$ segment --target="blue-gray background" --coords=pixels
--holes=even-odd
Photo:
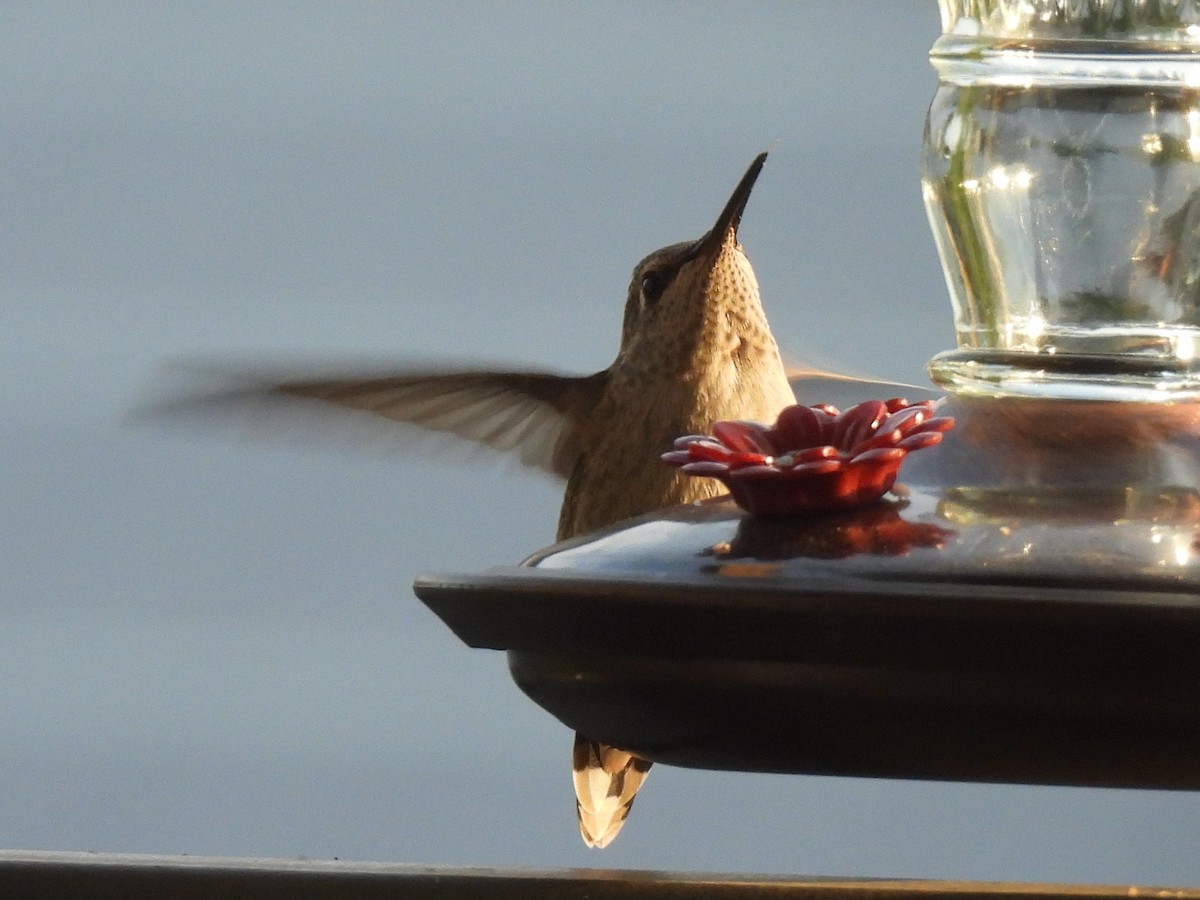
[[[608,852],[585,852],[575,831],[567,775],[569,734],[510,685],[502,655],[465,649],[410,594],[419,570],[475,570],[516,561],[552,538],[558,488],[540,476],[405,445],[367,451],[296,426],[265,442],[252,428],[130,426],[125,414],[156,391],[162,360],[227,355],[248,361],[283,353],[498,361],[592,372],[613,356],[629,269],[645,251],[704,232],[754,153],[773,149],[741,230],[778,337],[794,354],[894,378],[920,379],[927,357],[952,343],[948,302],[921,206],[918,175],[921,120],[935,83],[924,56],[938,29],[934,1],[868,3],[4,4],[0,23],[0,847],[358,858],[430,863],[630,867],[826,874],[1200,883],[1200,797],[1182,794],[913,783],[655,770],[626,830]]]

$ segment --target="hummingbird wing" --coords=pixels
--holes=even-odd
[[[285,381],[271,388],[274,393],[321,400],[470,440],[503,452],[515,451],[523,464],[566,477],[581,452],[576,440],[577,426],[595,408],[603,391],[606,372],[580,377],[533,372],[465,371],[451,372],[408,373],[375,377]]]
[[[800,403],[807,405],[820,402],[844,408],[866,400],[897,396],[912,397],[916,399],[939,396],[939,392],[927,387],[875,377],[855,375],[816,367],[788,360],[785,364],[788,381]]]

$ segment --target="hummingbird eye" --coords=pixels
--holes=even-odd
[[[644,273],[641,283],[641,292],[643,300],[647,302],[653,302],[658,300],[666,286],[667,280],[663,273],[655,271]]]

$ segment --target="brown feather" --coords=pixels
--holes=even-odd
[[[619,831],[651,766],[650,762],[623,750],[596,742],[576,733],[573,747],[572,770],[577,802],[577,813],[582,838],[587,846],[601,849],[608,845]]]
[[[591,413],[603,392],[605,372],[581,378],[534,372],[465,371],[449,373],[409,373],[363,378],[348,377],[320,380],[283,382],[272,389],[277,394],[317,399],[481,443],[502,452],[516,451],[522,463],[566,477],[576,463],[580,448],[574,438],[575,424]]]

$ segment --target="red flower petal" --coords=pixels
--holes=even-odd
[[[709,439],[704,439],[690,444],[687,451],[691,460],[700,461],[711,461],[728,462],[732,455],[731,451],[724,446]]]
[[[838,434],[832,442],[841,449],[850,450],[857,444],[871,437],[888,414],[886,406],[881,400],[863,402],[853,407],[842,416],[837,427]]]
[[[905,433],[929,419],[929,410],[922,406],[911,406],[892,413],[879,427],[879,432],[903,429]]]
[[[694,435],[687,435],[676,438],[673,442],[673,448],[676,450],[685,450],[692,443],[706,440],[711,441],[711,437],[707,435]]]
[[[817,460],[828,459],[835,459],[839,457],[839,451],[835,447],[828,445],[817,447],[812,447],[806,450],[800,451],[793,454],[794,459],[796,463],[805,463]]]
[[[885,431],[881,429],[875,436],[855,446],[849,453],[858,454],[877,448],[895,447],[905,435],[900,429]]]
[[[768,435],[778,451],[786,451],[810,447],[821,443],[822,422],[815,411],[802,405],[795,405],[785,408],[780,414],[775,425]]]
[[[843,462],[839,459],[821,459],[800,464],[794,467],[791,471],[798,475],[819,475],[837,471],[843,468]]]
[[[765,433],[766,429],[757,423],[745,421],[717,421],[712,427],[714,437],[734,451],[751,452],[770,455],[775,452]]]
[[[843,414],[835,407],[825,403],[812,407],[821,429],[820,438],[817,443],[828,445],[835,444],[833,437],[839,418]]]
[[[923,423],[921,427],[921,431],[932,431],[945,432],[950,430],[955,426],[955,421],[953,417],[939,417],[932,418]]]
[[[852,465],[875,464],[902,460],[907,454],[907,450],[899,447],[888,447],[871,449],[855,455],[850,461]]]
[[[898,443],[897,447],[907,453],[933,446],[941,442],[943,436],[943,432],[931,431],[927,432],[923,431],[908,436]]]
[[[760,453],[754,452],[734,452],[730,457],[728,463],[731,470],[738,469],[743,469],[749,466],[764,466],[767,462],[767,457]]]

